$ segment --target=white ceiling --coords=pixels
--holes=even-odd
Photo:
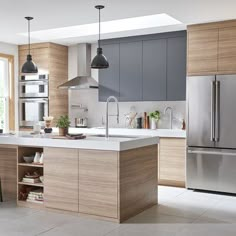
[[[143,34],[163,32],[185,29],[188,24],[209,22],[214,21],[232,19],[236,18],[236,0],[146,0],[103,0],[99,1],[95,0],[6,0],[0,0],[0,41],[17,44],[22,44],[27,43],[27,37],[18,34],[27,32],[25,16],[32,16],[35,18],[31,27],[32,31],[36,31],[94,23],[98,21],[98,13],[94,6],[98,4],[103,4],[106,6],[102,13],[102,20],[107,21],[142,16],[165,13],[183,23],[180,25],[161,27],[112,33],[102,35],[102,38],[108,38],[119,37]],[[89,42],[96,41],[97,35],[70,38],[72,37],[66,34],[64,39],[56,39],[52,41],[55,42],[68,45],[80,42]],[[33,42],[39,42],[39,40],[32,39]]]

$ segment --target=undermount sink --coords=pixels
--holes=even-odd
[[[110,138],[123,138],[132,139],[136,139],[139,137],[135,136],[121,135],[109,135]],[[97,137],[104,137],[105,139],[105,135],[101,134],[97,134],[99,135],[92,135],[90,136]]]

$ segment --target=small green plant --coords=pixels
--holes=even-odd
[[[155,119],[157,122],[160,118],[160,113],[157,109],[156,111],[152,112],[149,113],[149,116],[151,119]]]
[[[57,121],[56,127],[61,128],[69,128],[70,124],[69,118],[66,114],[65,116],[60,116],[60,117]]]

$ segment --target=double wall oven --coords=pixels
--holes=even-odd
[[[40,75],[21,75],[19,82],[19,122],[20,128],[28,128],[32,127],[37,123],[43,121],[43,116],[48,116],[49,110],[49,95],[48,78],[48,74]]]

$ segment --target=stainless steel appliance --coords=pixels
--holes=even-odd
[[[85,118],[75,118],[75,127],[78,128],[87,128],[88,124],[88,118],[84,117]]]
[[[48,116],[48,99],[46,98],[37,98],[39,99],[33,98],[28,98],[26,99],[20,99],[19,102],[19,118],[20,116],[19,123],[20,127],[33,127],[35,123],[39,122],[43,122],[43,118],[44,116]]]
[[[37,123],[39,122],[43,122],[43,118],[44,116],[48,116],[49,111],[48,110],[49,97],[48,82],[48,75],[40,75],[36,74],[38,75],[25,75],[20,77],[19,84],[19,123],[20,127],[32,127]]]
[[[21,81],[19,84],[19,97],[22,98],[32,98],[38,97],[36,98],[43,97],[48,97],[48,81],[44,81],[38,80],[40,81]]]
[[[211,76],[199,76],[189,77],[187,80],[187,107],[188,113],[187,150],[187,159],[186,163],[187,177],[187,188],[236,193],[236,127],[235,123],[236,119],[236,75],[215,75]]]

